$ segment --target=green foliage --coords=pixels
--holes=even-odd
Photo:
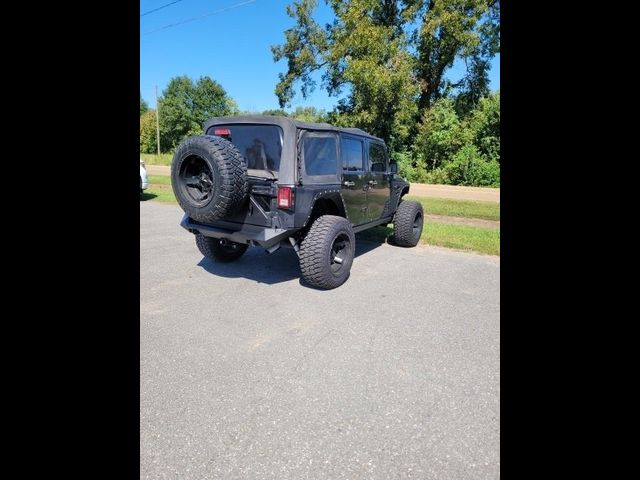
[[[287,7],[287,14],[295,20],[295,25],[286,31],[284,44],[271,47],[274,61],[287,60],[287,72],[280,75],[275,91],[282,108],[290,103],[298,87],[305,98],[317,87],[314,73],[322,72],[323,86],[331,96],[339,96],[346,91],[336,111],[331,113],[331,121],[337,125],[357,126],[385,139],[394,150],[402,150],[410,146],[417,118],[421,120],[432,104],[453,88],[460,96],[458,107],[462,115],[472,109],[487,91],[489,60],[499,51],[499,0],[333,0],[327,2],[333,10],[335,22],[322,28],[312,17],[317,0],[297,0]],[[446,73],[459,57],[467,62],[467,71],[461,83],[451,86],[445,79]]]
[[[148,110],[140,116],[140,153],[157,153],[157,138],[155,110]]]
[[[290,113],[290,117],[302,121],[316,123],[320,123],[327,122],[328,116],[325,110],[321,109],[319,110],[312,106],[302,107],[298,106],[294,111]]]
[[[262,115],[266,115],[283,116],[289,116],[289,115],[285,110],[281,109],[270,109],[262,112]]]
[[[229,97],[222,86],[207,76],[199,78],[195,83],[187,76],[179,76],[171,79],[159,100],[161,150],[164,152],[173,150],[185,136],[202,134],[203,123],[210,117],[236,114],[238,110],[236,103]]]
[[[444,166],[444,170],[447,176],[448,183],[459,185],[478,186],[485,186],[500,187],[500,166],[495,160],[487,161],[483,159],[475,145],[464,145],[453,157],[451,161]]]
[[[481,98],[489,94],[489,80],[488,73],[490,65],[488,59],[484,59],[479,56],[475,56],[468,61],[464,60],[467,67],[467,74],[460,83],[461,88],[458,94],[455,98],[455,105],[456,111],[461,118],[466,117],[478,104]]]
[[[468,136],[457,115],[454,106],[454,102],[448,98],[438,100],[430,109],[426,110],[421,122],[418,127],[413,147],[418,162],[432,170],[446,163],[465,142]]]
[[[398,172],[400,176],[410,182],[421,183],[427,183],[429,180],[429,173],[423,163],[416,161],[411,152],[405,151],[401,152],[391,152],[391,159],[398,164]]]
[[[149,109],[147,104],[145,100],[142,97],[140,92],[140,116],[141,116]]]
[[[451,183],[448,175],[446,171],[442,166],[433,170],[426,170],[423,176],[424,180],[420,183],[441,184],[449,184]]]
[[[398,167],[398,174],[405,179],[411,182],[416,182],[415,177],[415,168],[413,160],[410,153],[405,151],[400,152],[391,152],[390,157],[391,157],[391,161],[397,163]]]
[[[439,99],[427,110],[418,126],[413,145],[410,150],[397,154],[400,174],[409,181],[423,183],[472,185],[479,186],[500,186],[500,94],[496,92],[480,99],[477,106],[468,113],[466,118],[462,119],[457,114],[455,100],[450,98]]]
[[[496,161],[499,165],[500,161],[500,93],[498,91],[481,99],[477,107],[472,113],[467,123],[471,135],[473,139],[473,143],[478,149],[483,158],[488,161]]]

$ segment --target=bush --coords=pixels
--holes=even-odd
[[[424,159],[420,158],[414,159],[411,153],[405,151],[401,152],[395,152],[391,153],[391,159],[397,163],[399,175],[407,181],[417,183],[427,183],[428,179],[429,173],[424,166]]]
[[[154,110],[148,110],[140,116],[140,153],[157,153],[157,146],[156,119]]]
[[[494,160],[500,163],[500,93],[499,91],[489,95],[481,100],[467,123],[467,127],[473,139],[473,143],[478,149],[483,158],[488,161]]]
[[[452,161],[443,167],[449,183],[460,185],[475,186],[483,186],[500,187],[500,166],[498,162],[494,160],[488,161],[484,160],[477,148],[473,145],[466,145],[459,150],[453,157]]]
[[[441,167],[425,173],[425,181],[422,183],[439,184],[450,184],[449,176],[445,168]]]
[[[390,156],[391,157],[391,161],[397,163],[398,167],[398,171],[399,175],[409,181],[413,181],[415,173],[415,169],[413,165],[413,160],[408,152],[392,152]]]
[[[444,98],[435,102],[425,113],[419,126],[413,146],[416,156],[423,159],[418,158],[418,162],[431,170],[444,166],[461,147],[470,141],[468,133],[464,128],[457,115],[452,100],[448,98]]]

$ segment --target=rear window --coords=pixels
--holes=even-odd
[[[235,145],[248,161],[248,169],[278,171],[281,159],[282,145],[282,131],[280,127],[275,125],[216,125],[211,127],[206,131],[207,135],[212,135],[219,136],[228,140]]]

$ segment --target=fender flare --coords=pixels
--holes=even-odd
[[[305,221],[304,227],[308,226],[310,220],[314,215],[317,206],[323,204],[321,208],[326,209],[324,202],[330,202],[330,203],[336,211],[331,213],[349,220],[345,202],[340,190],[341,189],[330,189],[328,190],[321,190],[315,193],[312,201],[312,205],[310,212]]]

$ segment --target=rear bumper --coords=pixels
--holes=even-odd
[[[180,224],[184,228],[190,232],[195,234],[199,233],[206,236],[216,238],[223,238],[237,243],[252,244],[257,244],[266,249],[268,249],[278,244],[296,232],[297,230],[273,228],[268,228],[254,225],[234,223],[221,221],[213,225],[197,223],[186,214],[185,214]]]

